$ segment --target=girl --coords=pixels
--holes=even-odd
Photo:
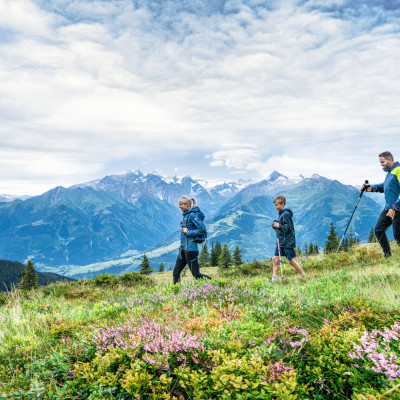
[[[199,215],[200,211],[195,198],[191,198],[188,196],[182,196],[178,201],[178,205],[183,214],[183,219],[181,223],[181,244],[173,273],[173,280],[174,284],[178,283],[180,279],[180,275],[185,266],[188,264],[194,279],[205,278],[211,279],[211,277],[200,273],[199,269],[198,258],[199,253],[197,244],[194,240],[195,237],[206,234],[206,228],[202,220]]]

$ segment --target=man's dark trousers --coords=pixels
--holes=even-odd
[[[383,210],[379,217],[375,227],[375,234],[383,250],[385,258],[391,256],[390,245],[386,234],[386,230],[393,224],[393,228],[394,238],[400,246],[400,211],[397,211],[393,219],[387,216],[388,210]]]

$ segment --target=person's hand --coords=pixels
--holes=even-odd
[[[393,219],[395,217],[395,213],[396,213],[394,209],[390,209],[386,215],[391,218]]]
[[[271,226],[274,228],[279,228],[280,226],[280,224],[279,223],[275,221],[273,225]]]
[[[182,229],[183,233],[187,234],[188,233],[188,229],[189,228],[185,227]]]
[[[370,184],[363,183],[362,187],[361,188],[362,191],[372,192],[372,186],[368,185]]]

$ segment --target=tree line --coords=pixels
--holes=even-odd
[[[232,254],[226,242],[223,246],[219,241],[213,241],[211,245],[211,251],[205,242],[199,255],[199,264],[200,268],[205,267],[218,267],[222,269],[227,269],[230,265],[238,266],[242,264],[242,251],[237,245]],[[324,254],[335,252],[339,245],[339,240],[337,230],[331,221],[329,232],[324,245],[323,250]],[[315,255],[320,253],[320,249],[317,243],[310,242],[306,242],[302,248],[298,247],[295,248],[297,256],[308,255]],[[349,235],[343,240],[340,251],[348,251],[361,242],[355,235],[352,226],[349,231]],[[145,253],[140,267],[139,272],[143,274],[150,274],[154,272]],[[368,241],[370,243],[377,242],[373,228],[371,228]],[[157,272],[163,272],[166,270],[165,266],[161,261]]]
[[[211,250],[210,252],[206,243],[203,244],[199,257],[199,264],[200,268],[205,267],[218,267],[222,269],[225,269],[232,265],[238,266],[242,264],[242,251],[237,245],[232,254],[226,243],[222,246],[220,242],[216,240],[215,245],[212,241]],[[146,254],[144,254],[143,259],[139,266],[139,273],[146,275],[153,273],[154,271]],[[166,269],[165,265],[161,261],[157,272],[164,272]]]
[[[340,242],[336,229],[333,223],[331,221],[330,225],[330,229],[325,243],[324,249],[324,253],[329,253],[336,252]],[[344,239],[341,246],[340,250],[346,252],[356,245],[360,244],[359,238],[356,238],[352,226],[349,231],[349,236]],[[373,228],[371,228],[368,239],[368,243],[373,243],[378,242]]]

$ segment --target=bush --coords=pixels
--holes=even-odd
[[[150,287],[155,285],[154,280],[145,275],[141,274],[138,272],[128,272],[123,275],[119,277],[120,282],[125,286],[132,287],[138,285],[145,285]]]
[[[284,365],[282,361],[276,363],[266,364],[261,356],[257,354],[253,354],[240,357],[235,353],[228,354],[223,350],[217,350],[212,353],[213,368],[209,372],[205,370],[194,370],[190,368],[179,368],[177,375],[179,379],[179,384],[187,393],[191,398],[200,399],[220,399],[224,400],[237,399],[294,399],[299,397],[296,393],[305,393],[306,387],[297,384],[295,371],[290,367]]]
[[[353,358],[355,348],[354,343],[358,344],[366,330],[384,323],[385,318],[366,310],[354,314],[346,313],[333,322],[327,324],[320,330],[312,336],[312,340],[308,342],[303,351],[300,351],[294,359],[294,366],[302,373],[299,382],[312,384],[315,388],[315,394],[320,394],[324,398],[340,399],[345,398],[350,398],[354,392],[361,392],[368,388],[375,388],[373,392],[378,393],[381,388],[388,387],[383,378],[377,374],[366,374],[364,369],[358,369]]]
[[[118,279],[110,274],[103,274],[105,273],[98,275],[93,278],[93,281],[96,286],[113,286],[116,284],[117,284]]]

